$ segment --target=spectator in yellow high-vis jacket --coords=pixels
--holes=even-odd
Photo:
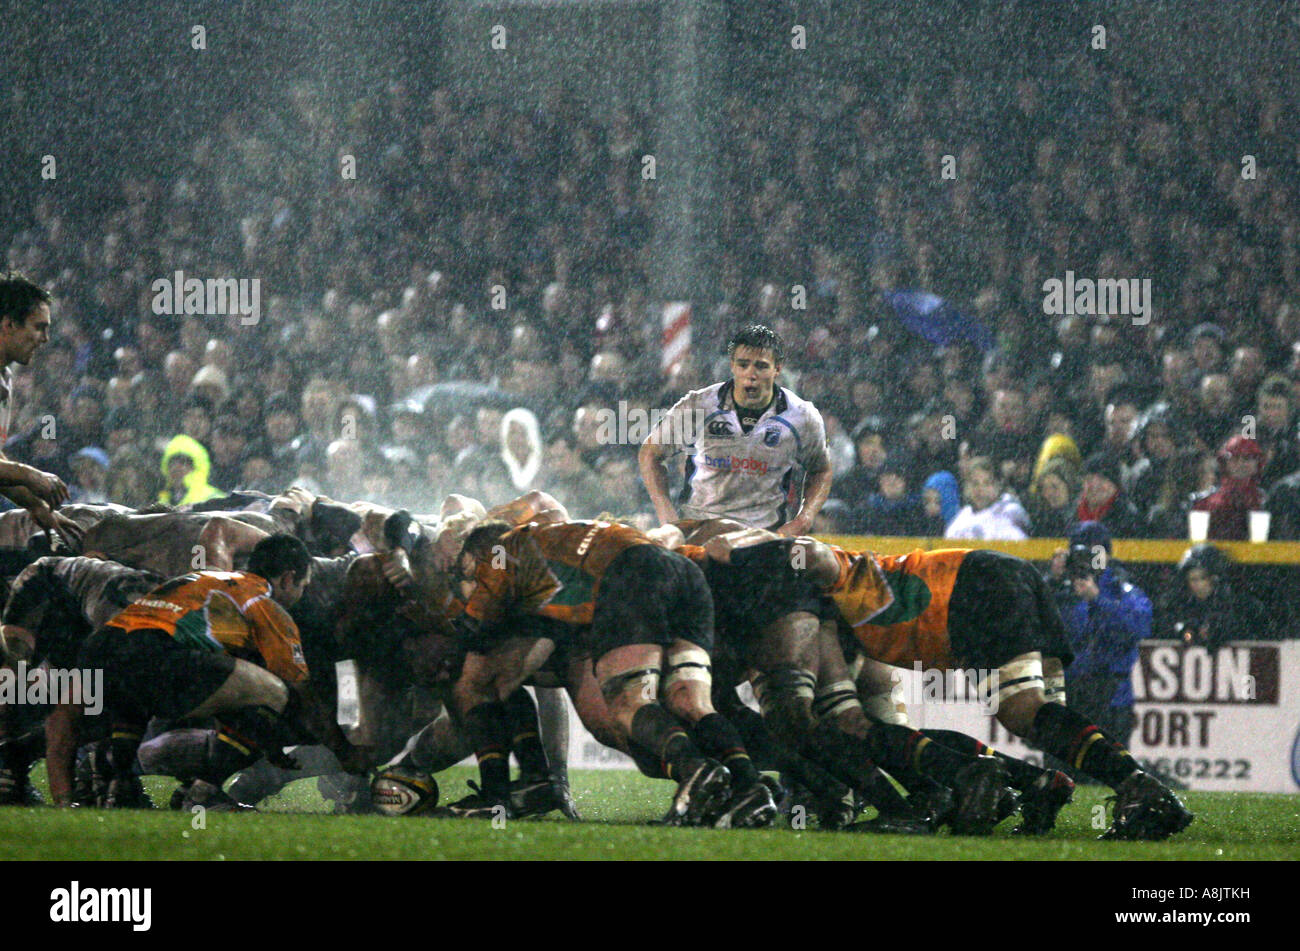
[[[159,501],[167,505],[176,506],[199,503],[225,494],[209,483],[210,459],[207,450],[196,440],[184,434],[178,434],[171,439],[164,451],[161,466],[167,485],[159,495]]]

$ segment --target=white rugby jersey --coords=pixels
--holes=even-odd
[[[822,471],[830,466],[823,420],[815,405],[778,386],[772,403],[747,434],[741,428],[732,395],[733,385],[731,380],[687,393],[653,429],[648,440],[687,453],[684,486],[677,505],[681,517],[697,519],[727,517],[761,528],[776,528],[797,514],[803,474]]]

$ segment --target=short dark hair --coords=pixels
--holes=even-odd
[[[772,350],[775,363],[783,363],[784,345],[782,339],[776,332],[765,326],[756,324],[745,327],[734,334],[729,341],[727,347],[727,355],[731,358],[738,347],[747,347],[759,350]]]
[[[287,533],[277,533],[260,540],[250,554],[248,562],[248,572],[268,580],[277,577],[287,571],[293,572],[296,578],[303,578],[311,568],[311,556],[303,542],[295,536]]]
[[[52,294],[20,273],[8,270],[0,279],[0,320],[9,319],[15,324],[25,324],[28,317],[42,304],[52,303]]]
[[[513,528],[511,524],[502,520],[489,520],[478,525],[466,536],[462,548],[462,552],[471,554],[476,560],[482,560],[491,552],[491,547],[497,543],[502,536]]]

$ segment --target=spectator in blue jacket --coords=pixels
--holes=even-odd
[[[1060,610],[1075,658],[1066,671],[1067,705],[1092,718],[1096,724],[1119,742],[1127,745],[1136,723],[1130,674],[1138,658],[1138,643],[1152,634],[1152,605],[1146,594],[1129,580],[1123,568],[1111,558],[1111,538],[1105,527],[1096,522],[1083,522],[1071,531],[1069,552],[1058,552],[1052,567]]]

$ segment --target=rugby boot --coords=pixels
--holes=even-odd
[[[1012,833],[1019,835],[1045,835],[1053,829],[1057,815],[1064,806],[1071,801],[1076,784],[1061,771],[1051,771],[1039,777],[1022,792],[1020,807],[1022,822]]]
[[[557,802],[560,811],[569,821],[581,821],[582,818],[572,794],[567,775],[551,775],[550,780],[553,794]]]
[[[509,792],[505,797],[500,797],[484,794],[476,782],[468,780],[467,785],[473,790],[472,794],[434,810],[431,815],[448,818],[506,819],[517,818],[512,809]]]
[[[218,785],[202,780],[195,780],[184,788],[180,809],[185,812],[193,812],[198,808],[206,811],[226,813],[257,812],[256,808],[239,802],[228,795]]]
[[[553,811],[563,808],[563,804],[557,791],[556,784],[548,778],[536,779],[520,779],[511,782],[509,798],[511,817],[522,818],[545,815]]]
[[[1154,776],[1144,771],[1137,771],[1126,779],[1116,790],[1111,827],[1098,838],[1105,840],[1138,840],[1159,841],[1185,829],[1194,818],[1176,794]]]
[[[697,826],[705,823],[727,800],[731,782],[730,772],[716,761],[704,759],[690,771],[689,775],[679,783],[670,809],[661,821],[664,826]]]
[[[854,791],[845,787],[844,794],[837,796],[831,791],[818,799],[815,808],[819,829],[826,831],[837,831],[850,827],[868,804]]]
[[[914,783],[907,799],[915,814],[928,823],[932,831],[936,831],[942,826],[951,822],[956,810],[957,799],[952,789],[928,777],[921,777],[918,782]]]
[[[953,833],[960,835],[988,835],[997,821],[999,804],[1003,801],[1007,778],[1004,768],[993,758],[981,757],[963,767],[954,777],[953,788],[957,801],[950,825]]]
[[[116,776],[109,781],[104,802],[104,808],[113,809],[154,809],[155,805],[144,789],[139,777],[134,775]]]
[[[31,765],[30,757],[21,752],[15,743],[7,741],[0,744],[0,806],[10,805],[17,806],[33,805],[40,802],[39,795],[31,784],[29,776]]]
[[[716,828],[760,828],[771,824],[779,813],[769,786],[760,780],[741,790],[735,790],[722,806],[722,811],[714,818],[712,825]]]
[[[1010,786],[1004,786],[999,797],[995,814],[994,826],[998,825],[1019,810],[1021,801],[1021,793]]]

